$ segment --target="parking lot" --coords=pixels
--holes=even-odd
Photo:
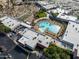
[[[13,59],[26,59],[27,57],[27,53],[15,44],[14,43],[11,39],[8,38],[5,34],[1,33],[0,34],[0,46],[5,48],[5,49],[7,53],[8,51],[9,55],[10,53]]]

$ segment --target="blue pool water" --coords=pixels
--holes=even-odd
[[[39,30],[42,32],[45,32],[46,28],[49,32],[52,32],[56,34],[59,32],[60,28],[59,26],[51,23],[47,21],[39,21],[37,25],[39,26]]]

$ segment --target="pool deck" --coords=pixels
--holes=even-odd
[[[60,26],[60,29],[58,33],[57,34],[50,32],[47,30],[42,34],[45,34],[51,36],[53,38],[57,38],[63,34],[65,30],[65,29],[64,25],[59,22],[55,21],[56,20],[52,20],[45,18],[41,18],[36,20],[33,22],[38,23],[39,21],[43,21],[46,20],[50,22],[52,24],[54,24]],[[37,30],[35,31],[39,32],[41,31]],[[37,26],[36,24],[35,26]],[[39,29],[39,26],[38,27]]]

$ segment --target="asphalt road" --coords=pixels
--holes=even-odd
[[[24,52],[22,49],[14,44],[15,43],[4,34],[3,33],[0,33],[0,46],[2,46],[7,49],[9,52],[8,53],[11,54],[11,55],[13,59],[26,59],[27,58],[27,53]],[[9,50],[10,50],[10,51]]]

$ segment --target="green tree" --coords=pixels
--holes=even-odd
[[[0,24],[0,32],[4,32],[7,33],[11,31],[11,29],[5,26],[1,23]]]
[[[57,17],[59,13],[52,13],[51,11],[51,13],[53,17]]]
[[[79,19],[79,16],[76,17]]]
[[[46,17],[47,15],[45,11],[43,10],[39,10],[39,12],[36,12],[34,16],[36,17],[34,18],[37,18]]]
[[[71,54],[72,54],[70,50],[66,50],[56,46],[57,45],[50,45],[49,47],[44,49],[44,52],[46,56],[50,59],[71,59]]]

